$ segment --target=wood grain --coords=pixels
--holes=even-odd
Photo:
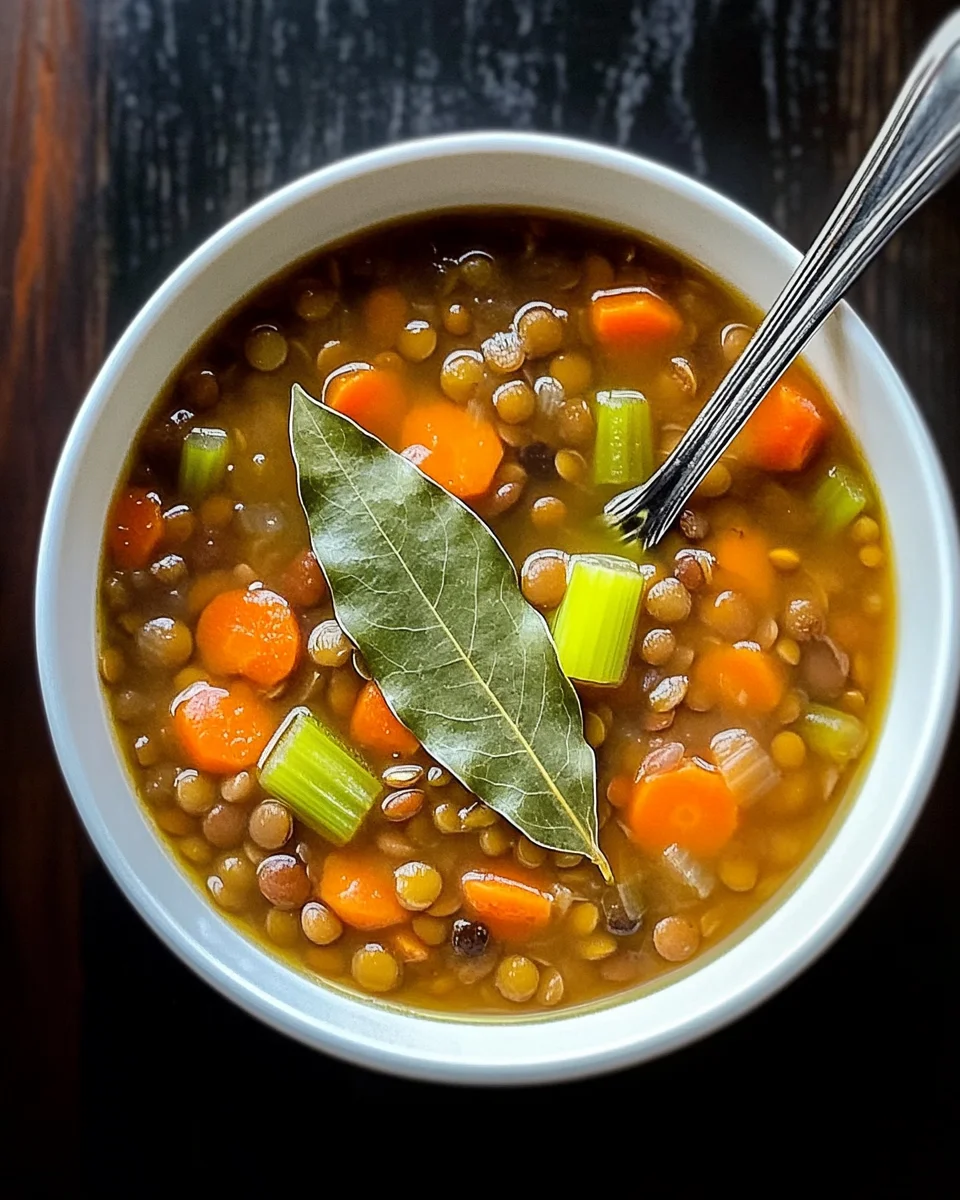
[[[12,1128],[49,1124],[69,1143],[78,1126],[81,976],[79,913],[80,844],[76,822],[48,744],[36,683],[31,629],[36,538],[50,476],[73,410],[103,351],[104,290],[98,289],[93,210],[91,135],[93,122],[84,14],[71,0],[4,4],[0,32],[0,426],[0,510],[7,526],[0,551],[0,676],[6,682],[0,704],[5,772],[4,798],[0,808],[0,905],[2,912],[4,978],[13,1022],[4,1041],[4,1096],[11,1101]]]
[[[13,1089],[26,1125],[39,1114],[67,1129],[82,1110],[89,1167],[102,1168],[100,1132],[106,1122],[115,1141],[141,1145],[145,1126],[165,1130],[180,1162],[239,1146],[258,1107],[244,1107],[251,1064],[266,1061],[287,1084],[285,1115],[310,1107],[324,1087],[362,1107],[386,1104],[417,1112],[436,1106],[437,1091],[383,1079],[308,1054],[245,1018],[189,975],[134,918],[95,859],[86,859],[45,738],[27,635],[35,540],[56,452],[101,353],[167,272],[226,218],[285,181],[337,157],[402,138],[458,129],[497,127],[565,132],[631,148],[701,177],[769,220],[800,246],[808,243],[867,146],[914,55],[950,0],[551,0],[5,0],[0,19],[0,496],[9,534],[0,544],[0,643],[6,686],[2,709],[7,789],[0,811],[0,882],[5,962],[17,983]],[[747,1021],[661,1064],[554,1093],[579,1113],[635,1111],[636,1095],[653,1096],[671,1113],[696,1112],[690,1101],[723,1081],[729,1108],[699,1132],[699,1159],[728,1162],[748,1111],[749,1137],[781,1147],[794,1165],[806,1132],[855,1109],[869,1124],[871,1153],[858,1178],[917,1195],[945,1160],[946,1071],[957,1050],[948,1013],[958,821],[953,795],[960,767],[954,750],[918,830],[881,893],[838,945],[796,984]],[[895,358],[933,427],[955,483],[960,479],[956,383],[960,370],[960,190],[955,182],[911,223],[860,285],[854,301]],[[205,1117],[220,1116],[214,1140],[207,1120],[173,1123],[162,1099],[193,1065],[205,1078]],[[490,1127],[483,1100],[458,1092],[460,1120]],[[501,1095],[498,1112],[525,1120],[526,1100]],[[811,1112],[798,1097],[819,1096]]]

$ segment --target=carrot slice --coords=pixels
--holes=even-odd
[[[503,447],[495,428],[488,422],[447,401],[436,401],[413,408],[402,424],[401,442],[406,452],[415,446],[421,446],[428,452],[416,462],[424,473],[458,497],[465,499],[481,495],[488,489],[503,455]]]
[[[370,680],[361,690],[356,700],[351,718],[350,733],[352,740],[367,749],[385,755],[411,755],[420,747],[418,740],[397,718],[387,704],[379,687]]]
[[[264,687],[272,687],[285,678],[295,666],[300,648],[300,634],[297,622],[286,600],[275,592],[262,589],[235,589],[221,593],[209,602],[200,615],[196,631],[196,643],[204,663],[211,672],[222,675],[242,675]]]
[[[390,442],[395,439],[407,406],[406,394],[400,379],[394,371],[359,364],[352,369],[333,375],[329,380],[324,393],[324,401],[328,406],[352,419],[368,432],[384,441]]]
[[[374,289],[368,294],[363,303],[362,310],[364,323],[369,336],[381,348],[388,348],[394,345],[408,318],[409,306],[404,294],[398,288],[386,286]]]
[[[752,643],[740,643],[733,646],[717,646],[708,650],[695,662],[693,675],[695,684],[715,700],[751,714],[769,713],[780,703],[785,691],[784,672],[778,661]]]
[[[360,930],[376,930],[399,924],[407,920],[409,914],[404,910],[397,899],[393,872],[385,860],[368,852],[346,850],[330,852],[324,860],[319,891],[321,900],[337,914],[344,923]]]
[[[827,431],[827,424],[822,407],[813,399],[820,394],[813,384],[797,371],[790,372],[773,387],[745,426],[739,442],[745,458],[754,466],[771,471],[798,471],[805,467],[822,443]]]
[[[712,544],[718,570],[715,582],[722,587],[740,591],[765,608],[774,602],[777,586],[777,574],[769,559],[769,543],[762,533],[756,530],[740,527],[733,527],[721,532]]]
[[[464,901],[473,914],[483,921],[494,935],[504,940],[522,940],[549,924],[552,908],[552,897],[538,885],[536,878],[530,875],[521,875],[512,868],[509,873],[499,868],[470,870],[462,875],[461,884]]]
[[[691,760],[686,760],[674,769],[640,778],[634,786],[633,795],[626,812],[626,819],[631,838],[649,854],[658,854],[674,843],[698,857],[708,858],[716,855],[728,841],[737,827],[738,806],[719,772]]]
[[[130,487],[116,500],[111,511],[108,543],[111,555],[116,565],[123,569],[137,569],[147,565],[162,536],[163,524],[161,505],[156,495],[144,488]]]
[[[675,337],[682,329],[683,319],[674,307],[655,293],[643,287],[628,287],[596,292],[592,298],[590,310],[591,325],[597,341],[607,350],[619,354],[642,350],[650,345]]]
[[[278,590],[289,603],[298,607],[307,608],[317,606],[327,596],[327,585],[318,561],[313,551],[308,549],[295,556],[283,572],[278,582]]]
[[[174,702],[173,714],[174,728],[186,756],[193,766],[217,774],[231,774],[250,767],[256,763],[275,729],[276,723],[269,711],[246,683],[238,682],[228,687],[218,687],[202,681],[189,686]]]

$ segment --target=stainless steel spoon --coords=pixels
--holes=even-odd
[[[607,516],[627,539],[640,538],[647,548],[656,544],[674,523],[699,483],[720,457],[764,397],[856,279],[893,234],[960,166],[960,9],[947,18],[925,48],[861,166],[825,226],[784,287],[743,352],[662,466],[644,483],[617,496],[606,505]]]

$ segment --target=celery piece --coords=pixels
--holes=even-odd
[[[653,473],[653,431],[649,404],[641,392],[625,389],[597,391],[594,409],[596,432],[594,450],[593,471],[594,483],[620,485],[642,483]]]
[[[567,589],[553,619],[553,635],[561,667],[570,678],[600,685],[619,685],[625,676],[634,638],[638,614],[647,578],[635,563],[619,556],[586,554],[573,556],[569,564]]]
[[[260,783],[266,791],[286,803],[305,823],[336,845],[343,845],[355,835],[372,805],[383,789],[380,781],[365,768],[306,708],[298,707],[290,712],[264,752],[258,765]]]
[[[858,758],[864,749],[868,735],[867,727],[854,715],[817,704],[810,704],[800,721],[800,731],[810,750],[842,766]]]
[[[229,454],[229,436],[223,429],[198,427],[189,431],[184,440],[181,455],[179,477],[179,487],[181,492],[192,499],[202,499],[217,489],[223,478],[227,466]]]
[[[818,518],[821,531],[829,535],[834,535],[852,523],[867,505],[869,497],[867,485],[858,473],[842,465],[834,465],[828,469],[812,495],[812,507]]]

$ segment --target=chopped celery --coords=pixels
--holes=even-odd
[[[618,685],[625,676],[634,638],[638,614],[647,578],[637,565],[622,557],[586,554],[573,556],[569,563],[567,589],[553,619],[553,634],[561,667],[570,678],[595,684]]]
[[[828,535],[836,534],[852,523],[867,505],[869,497],[866,483],[858,473],[842,465],[831,466],[813,493],[812,506],[819,520],[821,530]]]
[[[593,473],[595,483],[620,485],[642,483],[653,473],[653,435],[650,406],[641,392],[625,389],[597,391],[594,409],[596,424]]]
[[[382,790],[382,784],[305,708],[293,708],[262,755],[258,767],[260,782],[266,791],[285,802],[306,824],[337,845],[343,845],[355,835],[372,805]]]
[[[865,725],[854,715],[817,704],[810,704],[800,721],[800,731],[810,750],[842,766],[858,758],[864,749],[868,734]]]
[[[229,436],[222,428],[193,428],[187,435],[182,446],[179,477],[180,492],[193,499],[202,499],[215,490],[222,481],[227,466],[229,454]]]

